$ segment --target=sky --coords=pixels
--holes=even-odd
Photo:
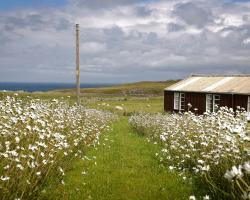
[[[32,7],[34,8],[55,6],[56,7],[61,6],[65,6],[67,2],[66,0],[4,0],[6,1],[2,0],[0,4],[0,10],[8,10],[22,8],[24,9],[28,7]]]
[[[0,2],[0,82],[75,82],[75,24],[80,23],[80,45],[81,83],[122,83],[146,80],[153,81],[183,78],[192,74],[233,74],[250,73],[250,1],[241,0],[102,0],[9,0]]]

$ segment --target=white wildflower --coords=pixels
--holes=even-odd
[[[4,168],[5,170],[10,168],[10,165],[6,165]]]
[[[231,170],[227,170],[224,176],[224,177],[230,181],[234,178],[238,178],[243,177],[243,173],[242,172],[241,167],[240,165],[238,169],[236,166],[233,166]]]
[[[58,168],[60,172],[61,172],[63,176],[65,175],[64,170],[63,171],[62,167],[60,167]]]
[[[3,181],[8,181],[10,178],[11,177],[5,176],[1,176],[0,179]]]
[[[246,173],[250,175],[250,162],[246,162],[245,164],[244,162],[243,168],[245,169]]]
[[[19,143],[20,142],[20,138],[19,137],[15,137],[16,144],[17,143]]]
[[[196,197],[193,195],[189,197],[189,200],[196,200]]]
[[[86,175],[87,173],[88,172],[84,171],[80,173],[83,175]]]
[[[203,198],[203,200],[210,200],[210,199],[209,195],[205,195]]]
[[[24,168],[21,164],[18,164],[15,166],[21,170],[24,170]]]

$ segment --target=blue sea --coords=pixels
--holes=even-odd
[[[0,90],[15,91],[23,91],[30,92],[39,91],[43,92],[51,90],[62,89],[67,89],[74,88],[77,86],[73,83],[22,83],[4,82],[0,82]],[[108,86],[112,86],[113,84],[88,83],[82,83],[81,86],[81,88],[94,88]]]

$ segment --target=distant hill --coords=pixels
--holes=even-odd
[[[146,96],[150,95],[155,96],[162,95],[163,93],[164,88],[165,88],[177,82],[177,80],[169,80],[165,81],[159,81],[155,82],[149,81],[145,81],[133,83],[122,84],[113,86],[96,88],[87,88],[81,89],[81,93],[84,94],[94,94],[115,95],[119,95],[140,96]],[[74,92],[74,89],[65,89],[61,90],[56,90],[56,92],[70,93]]]

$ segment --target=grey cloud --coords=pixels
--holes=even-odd
[[[210,22],[212,17],[210,16],[212,15],[208,8],[203,8],[191,2],[187,2],[189,3],[180,3],[176,5],[174,10],[173,13],[176,16],[186,23],[186,24],[195,26],[199,28],[201,28],[205,26]]]
[[[245,16],[244,14],[242,18],[244,22],[250,23],[250,13],[249,15],[245,14]]]
[[[0,42],[1,46],[3,46],[9,43],[10,41],[11,43],[11,39],[5,31],[0,29]],[[2,48],[0,46],[0,51],[1,53],[1,48],[3,52],[4,49]]]
[[[33,14],[26,16],[26,20],[25,18],[24,21],[26,26],[33,25],[31,26],[31,30],[37,31],[35,30],[40,30],[45,26],[47,22],[44,20],[43,19],[41,15],[37,14]]]
[[[102,9],[109,8],[117,6],[132,4],[143,1],[141,0],[69,0],[69,2],[74,4],[75,6],[79,7],[95,9]]]
[[[114,40],[119,40],[123,38],[121,37],[125,34],[124,33],[121,27],[117,26],[113,26],[112,28],[107,28],[103,29],[105,34],[106,34],[107,37],[110,37]]]
[[[236,14],[241,13],[249,12],[249,8],[246,6],[244,6],[244,4],[235,3],[231,2],[232,3],[222,3],[221,8],[220,6],[220,10],[226,13]]]
[[[178,24],[174,23],[170,23],[168,24],[167,25],[167,30],[170,32],[176,32],[185,30],[185,26]]]
[[[21,29],[29,29],[32,31],[40,31],[47,28],[52,28],[60,31],[61,30],[65,30],[69,28],[70,24],[69,20],[66,19],[61,17],[53,16],[53,18],[48,17],[48,13],[41,13],[37,14],[29,14],[19,15],[21,16],[15,15],[5,16],[1,17],[0,22],[2,25],[5,31],[10,31],[10,32]]]
[[[111,26],[113,27],[105,28],[81,28],[81,38],[80,36],[81,42],[86,42],[90,41],[95,42],[104,42],[106,41],[115,43],[120,42],[121,44],[124,39],[125,35],[125,34],[121,27],[117,26]]]
[[[37,14],[30,14],[23,17],[21,16],[8,16],[4,18],[1,19],[1,23],[4,23],[5,25],[5,30],[10,31],[12,31],[16,29],[25,28],[29,28],[32,30],[41,30],[46,23],[47,22],[43,20],[41,15]]]
[[[150,34],[147,34],[143,41],[144,41],[145,44],[154,45],[159,44],[161,41],[156,33],[152,32],[148,33]]]
[[[144,6],[137,6],[136,9],[136,15],[140,17],[146,17],[151,15],[153,11],[153,10],[148,8]]]
[[[234,15],[244,20],[242,24],[236,25],[228,25],[223,21],[217,25],[213,21],[214,15],[218,18],[224,13],[222,4],[216,4],[215,0],[208,5],[205,1],[198,0],[191,3],[175,3],[173,15],[167,14],[165,10],[155,6],[153,12],[150,6],[133,4],[140,1],[108,1],[95,0],[91,1],[82,1],[81,9],[67,8],[61,10],[25,12],[19,15],[14,12],[0,14],[0,42],[7,45],[0,45],[0,80],[47,81],[73,81],[75,66],[75,32],[73,24],[76,20],[81,22],[81,77],[84,82],[94,82],[99,81],[104,82],[122,82],[143,80],[164,80],[170,78],[181,78],[190,73],[227,73],[231,72],[240,73],[250,73],[249,60],[250,44],[243,44],[244,40],[250,37],[250,29],[247,14],[241,13],[236,8]],[[118,5],[120,9],[108,9]],[[214,26],[219,29],[215,31],[210,28]],[[117,11],[124,11],[122,17]],[[99,8],[105,11],[93,10]],[[213,14],[209,13],[214,7]],[[130,14],[125,15],[128,9]],[[18,34],[22,34],[21,39]]]
[[[247,46],[243,43],[245,39],[246,39],[250,38],[250,22],[249,24],[245,24],[241,26],[230,26],[225,28],[220,31],[221,34],[226,33],[226,35],[222,38],[221,43],[224,49],[224,51],[241,51],[248,50],[250,51],[249,45]]]
[[[72,25],[72,23],[70,23],[70,21],[64,18],[59,18],[57,21],[56,25],[55,23],[55,29],[60,31],[63,30],[69,30]]]

